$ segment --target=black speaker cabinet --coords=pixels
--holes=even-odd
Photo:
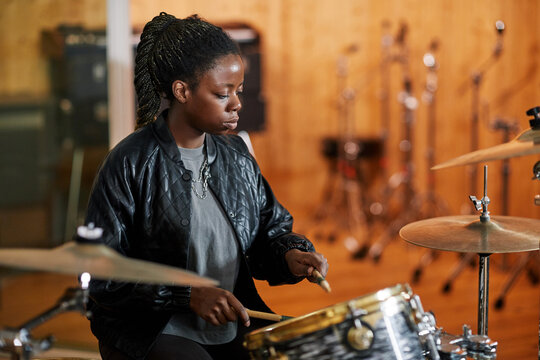
[[[58,148],[53,117],[54,112],[52,102],[47,99],[14,99],[3,98],[0,105],[0,207],[34,204],[44,202],[49,193],[53,178]]]
[[[106,36],[105,31],[91,31],[75,26],[60,26],[52,31],[42,32],[42,45],[45,52],[48,56],[51,86],[63,126],[61,130],[65,137],[71,138],[77,146],[108,145],[108,91],[106,45]]]

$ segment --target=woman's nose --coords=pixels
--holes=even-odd
[[[231,97],[230,108],[231,111],[239,112],[242,107],[242,103],[241,99],[240,94],[235,94],[235,95]]]

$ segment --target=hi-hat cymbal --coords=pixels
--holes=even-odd
[[[0,265],[32,270],[46,271],[77,275],[87,271],[94,278],[99,279],[169,285],[217,285],[217,281],[203,277],[188,271],[147,261],[134,259],[123,256],[111,248],[101,244],[70,242],[52,249],[0,249]]]
[[[474,164],[475,163],[516,157],[540,153],[540,129],[537,128],[524,131],[511,141],[503,144],[488,148],[479,150],[460,156],[437,165],[431,168],[434,170],[452,167],[462,165]]]
[[[484,223],[480,221],[478,216],[469,215],[451,216],[432,218],[411,223],[403,227],[399,233],[404,240],[413,244],[434,249],[447,251],[490,254],[495,253],[508,253],[538,250],[540,238],[540,220],[505,216],[493,216],[489,221]]]

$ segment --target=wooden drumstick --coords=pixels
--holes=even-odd
[[[246,309],[247,315],[251,318],[257,318],[266,320],[275,321],[277,322],[289,319],[292,319],[292,317],[285,316],[272,313],[263,312]]]
[[[329,292],[330,294],[331,290],[330,286],[326,279],[322,276],[318,270],[314,269],[313,271],[313,275],[316,276],[317,279],[316,280],[317,284],[323,288],[328,294]]]

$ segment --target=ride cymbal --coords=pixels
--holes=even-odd
[[[465,215],[461,216],[451,216],[431,218],[411,223],[403,227],[399,233],[404,240],[413,244],[433,249],[458,252],[491,254],[496,253],[508,253],[538,250],[540,238],[540,220],[505,216],[493,216],[488,222],[481,222],[478,216],[472,215]]]
[[[465,154],[432,167],[431,169],[435,170],[458,166],[503,159],[535,154],[540,153],[540,129],[536,128],[537,129],[529,129],[524,131],[515,138],[509,142],[484,149]]]
[[[111,248],[101,244],[70,242],[52,249],[0,249],[0,265],[32,270],[36,270],[78,275],[87,271],[93,278],[119,281],[169,285],[217,285],[218,281],[203,277],[192,272],[152,262],[134,259],[123,256]]]

